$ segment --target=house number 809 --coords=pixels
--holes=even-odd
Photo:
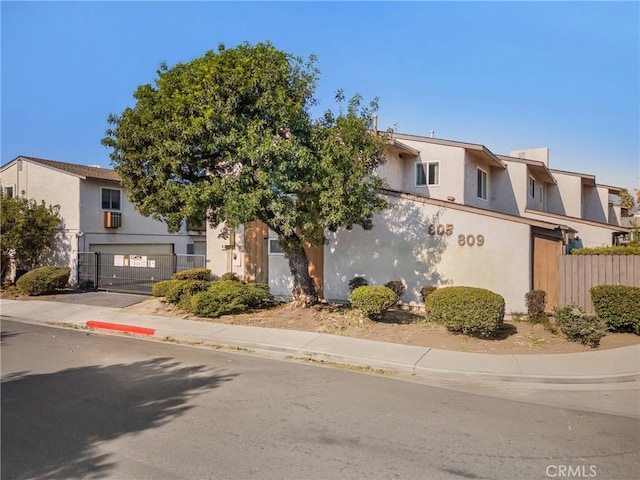
[[[468,234],[469,235],[460,234],[458,237],[458,245],[463,246],[467,245],[472,246],[476,245],[479,246],[483,246],[485,241],[484,235],[480,234],[476,235]]]

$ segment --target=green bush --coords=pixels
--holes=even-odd
[[[528,314],[530,320],[535,322],[540,321],[546,318],[545,308],[546,304],[546,292],[542,290],[532,290],[525,295],[525,300],[527,308]]]
[[[353,307],[358,309],[368,318],[374,320],[380,320],[386,310],[396,305],[397,301],[397,295],[389,288],[385,286],[371,286],[365,285],[356,288],[352,291],[349,298]]]
[[[626,246],[609,246],[605,247],[595,247],[589,248],[575,249],[571,250],[570,254],[573,255],[640,255],[640,247]]]
[[[596,314],[586,312],[576,305],[570,305],[556,308],[554,314],[556,319],[556,323],[568,340],[590,346],[594,348],[598,346],[601,338],[605,335],[606,329],[606,325],[604,321],[598,318]]]
[[[194,280],[211,281],[211,270],[204,268],[194,268],[192,269],[184,270],[177,272],[172,275],[172,280]]]
[[[212,283],[208,281],[198,280],[170,280],[171,284],[166,287],[165,297],[167,301],[178,306],[178,307],[188,311],[190,306],[190,297],[197,293],[207,290]]]
[[[221,276],[220,280],[227,280],[239,282],[243,281],[239,278],[239,277],[235,272],[227,272]]]
[[[395,303],[398,303],[400,299],[404,294],[406,290],[406,288],[402,282],[403,281],[397,280],[392,280],[385,284],[385,288],[386,287],[390,289],[395,293],[397,297],[397,302]]]
[[[426,300],[430,294],[437,290],[438,287],[434,285],[426,285],[428,286],[423,286],[420,291],[421,295],[423,299],[423,302],[426,302]]]
[[[216,318],[223,315],[243,313],[261,307],[272,304],[274,299],[267,285],[263,284],[247,284],[232,280],[221,280],[213,283],[206,291],[197,293],[190,298],[190,311],[199,316],[211,318]]]
[[[616,285],[601,285],[590,288],[591,299],[596,313],[599,318],[605,321],[608,330],[615,332],[632,332],[640,336],[640,287],[636,287]]]
[[[30,271],[21,276],[16,282],[16,286],[22,294],[31,295],[40,295],[48,293],[52,293],[58,290],[64,289],[67,285],[70,274],[70,268],[59,266],[45,266]]]
[[[152,289],[152,295],[155,297],[166,297],[168,291],[176,280],[164,280],[153,284]]]
[[[451,331],[471,335],[489,336],[500,328],[503,324],[505,311],[505,302],[502,296],[488,290],[480,288],[459,286],[442,288],[435,291],[427,297],[425,305],[429,319],[441,324]]]
[[[366,286],[368,285],[368,281],[363,277],[355,276],[357,277],[355,277],[349,281],[349,286],[350,292],[352,292],[357,288],[362,286]]]

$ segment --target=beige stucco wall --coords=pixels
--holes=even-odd
[[[551,212],[578,218],[580,218],[582,213],[582,184],[581,177],[574,175],[566,174],[556,171],[551,171],[558,184],[554,186],[550,186],[547,191],[547,210]]]
[[[220,236],[224,230],[224,225],[220,225],[216,228],[212,228],[207,224],[206,237],[206,268],[210,269],[213,276],[221,276],[229,271],[235,273],[242,279],[244,279],[244,229],[242,226],[237,229],[233,235],[228,235],[226,239]]]
[[[505,299],[508,311],[525,311],[524,296],[530,289],[530,229],[528,225],[457,210],[419,203],[408,200],[390,199],[397,207],[375,218],[375,228],[369,232],[355,226],[351,232],[343,229],[328,235],[329,243],[325,248],[324,270],[325,282],[325,297],[330,300],[347,300],[349,293],[348,283],[355,276],[363,276],[372,284],[384,284],[391,280],[402,280],[407,289],[402,302],[413,305],[421,305],[420,288],[426,285],[448,286],[454,285],[486,288],[502,295]],[[452,235],[430,235],[428,224],[452,226]],[[477,240],[479,234],[484,235],[484,245],[478,246]],[[466,242],[470,235],[477,244],[469,246]],[[459,238],[465,238],[464,244],[458,244]]]
[[[150,217],[146,217],[136,211],[134,206],[127,198],[125,190],[113,182],[83,181],[80,185],[80,196],[81,228],[84,234],[79,248],[88,250],[92,244],[108,245],[121,244],[173,244],[174,253],[181,254],[187,254],[187,244],[190,240],[184,227],[177,233],[169,233],[166,224]],[[121,201],[122,227],[112,229],[104,227],[104,211],[101,204],[101,188],[107,188],[121,191]]]
[[[43,166],[21,160],[3,169],[0,179],[1,187],[14,186],[14,195],[21,195],[39,202],[44,201],[46,205],[59,205],[61,222],[56,238],[53,251],[42,261],[43,264],[68,266],[71,268],[70,283],[76,283],[77,275],[78,232],[80,231],[79,200],[79,186],[80,180],[76,177],[64,174]]]

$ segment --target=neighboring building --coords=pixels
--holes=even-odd
[[[206,238],[204,226],[198,226],[198,230],[187,230],[185,226],[177,233],[169,233],[164,223],[142,215],[136,211],[120,184],[120,176],[113,170],[30,157],[20,156],[0,168],[0,182],[5,196],[22,196],[44,202],[48,205],[60,205],[61,224],[59,228],[58,246],[50,262],[60,265],[68,265],[72,268],[71,283],[76,282],[78,252],[97,252],[119,254],[183,254],[192,253],[206,255]]]
[[[618,188],[597,184],[594,176],[549,169],[547,148],[514,151],[508,156],[496,155],[482,145],[395,133],[389,143],[386,163],[376,172],[388,182],[388,189],[381,192],[394,207],[375,217],[373,230],[365,231],[358,227],[326,233],[328,245],[310,250],[310,271],[321,294],[329,301],[347,301],[349,294],[348,282],[355,276],[363,276],[372,284],[383,284],[391,280],[402,280],[408,289],[402,299],[405,304],[422,305],[420,290],[425,285],[460,285],[486,288],[503,295],[508,313],[526,311],[525,294],[534,288],[547,291],[548,306],[557,305],[559,265],[558,257],[566,252],[568,245],[598,246],[615,244],[617,238],[628,233],[630,229],[620,226],[620,210],[608,198],[619,193]],[[277,236],[258,222],[239,229],[228,240],[219,239],[217,230],[207,230],[208,263],[215,275],[233,271],[248,280],[268,283],[274,296],[291,297],[292,281],[287,261],[277,246]]]

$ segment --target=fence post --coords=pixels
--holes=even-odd
[[[100,271],[99,273],[100,267],[100,252],[95,252],[95,267],[94,272],[95,270],[94,288],[97,290],[99,287],[99,283]]]
[[[177,273],[177,263],[178,258],[176,254],[174,253],[173,252],[172,265],[172,273]]]

